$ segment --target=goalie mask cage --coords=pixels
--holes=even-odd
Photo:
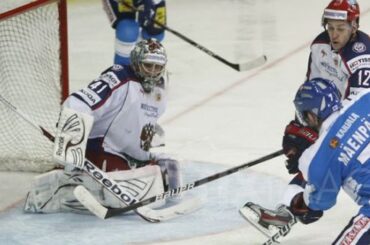
[[[67,17],[66,0],[36,0],[0,14],[0,95],[20,110],[24,112],[42,126],[51,132],[55,132],[55,128],[59,113],[61,103],[68,95],[68,62],[67,39]],[[52,143],[13,111],[8,109],[4,104],[0,103],[0,170],[25,171],[44,172],[56,167],[52,160]]]

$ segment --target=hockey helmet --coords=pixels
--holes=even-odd
[[[167,56],[164,48],[160,42],[155,39],[145,39],[137,43],[134,48],[130,53],[131,65],[136,75],[141,79],[141,83],[143,87],[144,91],[148,93],[152,91],[155,85],[159,82],[165,71],[165,67],[167,62]]]
[[[325,79],[319,78],[314,78],[303,83],[297,92],[294,100],[294,104],[296,109],[296,115],[298,119],[303,125],[307,126],[307,112],[311,112],[315,114],[321,122],[328,117],[334,112],[339,110],[341,107],[341,96],[339,91],[333,82]]]
[[[359,6],[356,0],[332,0],[329,4],[324,10],[324,12],[322,18],[322,24],[324,27],[327,23],[328,18],[329,19],[334,20],[347,20],[347,21],[352,23],[354,20],[359,25],[360,10]]]

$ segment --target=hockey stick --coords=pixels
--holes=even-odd
[[[91,162],[87,159],[85,159],[83,170],[92,178],[109,191],[117,198],[123,203],[128,206],[133,203],[138,202],[132,195],[123,188],[115,181],[108,176],[105,172],[101,170],[97,167]],[[0,94],[0,100],[3,104],[22,118],[26,121],[32,126],[53,142],[55,141],[55,137],[44,128],[33,121],[28,115],[21,111],[16,107],[8,101]],[[146,209],[136,210],[135,211],[138,215],[144,219],[149,222],[155,223],[161,221],[156,219],[151,219],[150,217],[146,217],[144,213],[149,212],[150,208],[144,207]]]
[[[270,238],[265,242],[264,241],[263,245],[271,245],[277,243],[279,243],[279,239],[282,237],[287,235],[291,230],[292,226],[296,224],[297,223],[297,219],[295,218],[293,218],[289,223],[279,229],[280,230],[276,233]]]
[[[120,214],[136,209],[149,204],[157,201],[166,199],[170,197],[176,196],[184,192],[192,189],[215,180],[231,174],[243,169],[247,168],[274,158],[279,156],[283,154],[283,150],[279,150],[277,151],[250,162],[243,164],[215,174],[196,181],[188,184],[184,186],[173,189],[158,195],[154,196],[133,204],[127,207],[121,208],[108,209],[104,217],[105,219]]]
[[[195,197],[182,200],[177,204],[165,208],[159,209],[147,209],[143,210],[144,207],[139,208],[140,213],[146,217],[152,220],[156,220],[160,221],[169,220],[192,212],[200,208],[202,204],[202,199]],[[96,199],[85,187],[80,185],[75,188],[73,193],[79,202],[99,218],[104,219],[107,212],[108,208],[104,206],[100,203]]]
[[[257,58],[242,64],[231,63],[222,57],[216,54],[210,50],[199,44],[187,37],[175,30],[163,24],[156,20],[153,20],[154,23],[159,26],[170,32],[181,39],[188,43],[204,52],[214,58],[232,68],[238,71],[246,71],[262,65],[267,61],[267,56],[263,55]],[[140,11],[139,9],[129,4],[124,1],[119,2],[132,10],[136,12]]]

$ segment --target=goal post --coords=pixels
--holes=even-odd
[[[0,13],[0,94],[10,102],[33,118],[37,123],[54,133],[61,104],[68,95],[68,60],[67,11],[66,0],[36,0],[4,12]],[[52,144],[36,130],[29,125],[24,120],[0,103],[0,170],[45,172],[55,167],[55,163],[51,160],[52,152]]]

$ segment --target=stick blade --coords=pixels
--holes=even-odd
[[[267,56],[265,55],[263,55],[255,59],[249,61],[243,64],[239,64],[239,71],[245,71],[253,69],[262,65],[266,63],[267,59]]]
[[[197,197],[188,197],[190,198],[185,198],[178,203],[175,204],[171,206],[159,209],[152,209],[145,207],[146,206],[137,209],[138,212],[148,218],[152,220],[157,220],[157,222],[169,220],[189,214],[201,208],[203,204],[203,200],[201,198]]]
[[[74,189],[73,193],[77,200],[85,207],[91,212],[98,217],[105,220],[108,209],[101,205],[92,195],[84,186],[80,185]]]

